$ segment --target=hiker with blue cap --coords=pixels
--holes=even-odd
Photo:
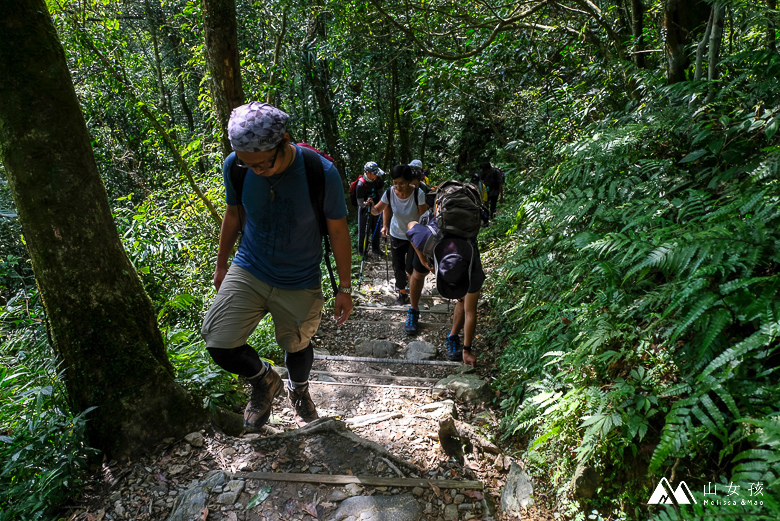
[[[341,177],[331,162],[314,152],[295,145],[286,129],[289,115],[267,103],[252,102],[233,109],[228,125],[228,134],[233,151],[224,162],[223,171],[227,207],[222,224],[213,282],[218,292],[204,320],[201,332],[209,352],[216,364],[229,372],[245,377],[253,389],[244,413],[244,425],[247,431],[257,431],[268,421],[274,399],[283,389],[282,377],[246,342],[262,318],[271,313],[277,344],[284,350],[288,376],[287,393],[299,425],[316,419],[318,414],[308,389],[314,354],[311,338],[319,328],[324,300],[321,282],[320,263],[323,257],[323,230],[329,238],[340,282],[334,304],[336,325],[344,324],[352,311],[351,286],[351,249]],[[243,238],[229,268],[229,260],[240,234]],[[236,178],[235,172],[245,174]],[[322,187],[316,191],[309,186]]]
[[[456,300],[451,331],[445,337],[447,358],[452,361],[459,361],[475,367],[474,341],[477,319],[477,306],[480,293],[485,277],[476,240],[451,236],[440,236],[436,220],[433,216],[434,210],[429,210],[417,221],[410,221],[406,235],[417,254],[413,260],[413,272],[410,278],[410,305],[405,326],[407,333],[413,334],[417,332],[419,316],[419,302],[426,275],[431,272],[436,273],[436,287],[440,295],[445,298]],[[462,329],[464,333],[462,344],[459,336]]]

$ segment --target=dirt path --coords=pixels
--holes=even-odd
[[[512,459],[488,441],[497,423],[496,412],[490,409],[490,400],[470,402],[459,399],[453,391],[433,388],[437,380],[471,369],[445,360],[444,337],[449,330],[451,305],[433,295],[431,275],[426,279],[419,335],[408,337],[403,328],[407,308],[388,308],[395,297],[388,282],[384,258],[367,260],[353,317],[338,329],[327,314],[314,340],[318,348],[310,391],[321,419],[298,430],[286,398],[278,398],[269,424],[262,433],[231,437],[217,432],[201,431],[159,449],[154,455],[125,466],[104,464],[102,476],[89,486],[87,495],[77,500],[67,519],[86,521],[129,519],[252,521],[256,520],[403,519],[445,520],[506,519],[500,510],[501,493]],[[346,499],[354,496],[402,502],[383,507],[386,514],[345,511]],[[432,360],[411,364],[405,357],[405,348],[413,341],[428,341],[438,351]],[[358,351],[365,340],[384,340],[394,344],[380,359]],[[440,420],[451,416],[466,448],[461,459],[446,427],[440,437]],[[182,512],[181,506],[192,499],[192,491],[202,490],[203,504],[194,503],[190,512]],[[532,509],[527,519],[548,519]],[[442,449],[449,444],[455,458]],[[486,376],[489,368],[479,367],[478,372]]]

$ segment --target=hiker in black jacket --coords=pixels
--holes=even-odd
[[[383,177],[385,172],[381,170],[376,162],[370,161],[364,165],[364,174],[357,182],[355,189],[358,211],[358,252],[361,257],[364,253],[364,246],[368,246],[370,240],[373,255],[381,256],[380,241],[381,237],[379,233],[374,233],[379,218],[371,213],[371,207],[380,201],[383,191]]]
[[[488,196],[489,215],[489,219],[493,219],[498,201],[500,196],[503,203],[503,192],[504,176],[500,169],[495,168],[488,162],[483,162],[480,166],[480,180],[486,188]]]

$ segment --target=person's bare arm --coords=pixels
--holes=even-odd
[[[384,202],[380,201],[375,203],[371,208],[371,213],[376,216],[380,215],[385,208],[389,206]]]
[[[344,287],[351,287],[351,246],[348,226],[346,217],[338,220],[327,219],[326,221],[337,272],[339,279],[339,284]],[[336,321],[336,325],[341,325],[348,319],[353,309],[352,297],[344,293],[340,292],[335,296],[334,315]]]
[[[219,289],[228,269],[228,261],[231,255],[241,229],[243,207],[228,205],[224,215],[220,232],[217,259],[213,280],[215,288],[219,291]]]
[[[414,249],[422,265],[426,267],[429,271],[434,272],[434,268],[429,263],[427,259],[419,249],[415,246],[414,242],[410,241],[410,243]],[[420,224],[416,221],[411,221],[408,226],[408,230],[411,230],[415,225]]]

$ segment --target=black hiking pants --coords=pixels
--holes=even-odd
[[[368,207],[361,207],[358,212],[358,254],[362,256],[363,252],[364,244],[368,241],[374,253],[380,253],[380,243],[381,235],[378,230],[374,235],[378,221],[379,216],[372,215]]]
[[[407,285],[408,275],[412,273],[413,266],[412,263],[416,253],[410,241],[396,238],[391,236],[392,261],[395,280],[395,289],[400,290],[405,289]]]

